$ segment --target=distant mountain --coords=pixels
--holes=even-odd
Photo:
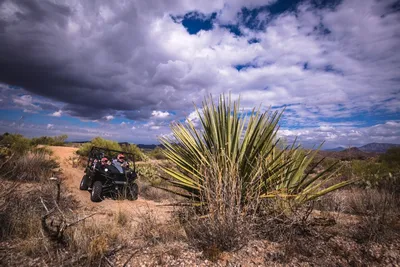
[[[356,148],[363,152],[383,153],[385,153],[389,148],[394,147],[400,147],[400,144],[380,143],[370,143],[360,147],[349,147],[351,148],[340,146],[335,148],[325,149],[323,150],[326,151],[333,152],[348,151],[349,149]]]
[[[154,149],[158,146],[159,146],[161,145],[152,144],[148,145],[144,144],[137,144],[137,146],[141,149],[147,149],[149,150]]]
[[[335,147],[337,148],[325,149],[325,151],[336,151],[336,152],[345,150],[345,147]]]
[[[359,147],[360,150],[364,152],[368,152],[385,153],[389,148],[396,147],[400,147],[400,144],[379,143],[378,143],[372,143]]]
[[[379,154],[375,152],[367,152],[363,151],[356,147],[353,147],[339,151],[320,151],[319,154],[320,155],[324,157],[334,158],[340,160],[353,160],[355,159],[362,160],[378,156]]]

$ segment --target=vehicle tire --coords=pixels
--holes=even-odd
[[[128,200],[137,200],[138,198],[139,189],[137,183],[132,183],[128,188]]]
[[[87,175],[84,175],[80,183],[80,190],[88,190],[88,184],[87,186],[88,179]]]
[[[102,201],[102,183],[100,181],[96,181],[93,185],[93,186],[91,194],[91,201],[94,202],[98,202]]]

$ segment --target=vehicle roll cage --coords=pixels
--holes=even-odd
[[[135,155],[132,153],[127,152],[123,151],[115,150],[99,147],[93,146],[90,151],[88,155],[88,158],[87,167],[90,167],[93,163],[94,160],[100,161],[103,157],[107,157],[111,162],[113,158],[116,158],[118,154],[122,154],[124,155],[126,160],[131,161],[133,164],[133,170],[136,171],[135,159]]]

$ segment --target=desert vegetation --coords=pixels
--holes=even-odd
[[[112,150],[123,151],[134,154],[135,156],[135,160],[138,161],[145,161],[149,158],[134,144],[124,144],[120,145],[118,142],[101,138],[102,137],[96,137],[89,142],[85,143],[77,150],[77,154],[84,157],[88,155],[88,153],[92,146],[100,147],[109,149]]]
[[[173,138],[162,138],[162,146],[145,153],[135,146],[122,146],[116,142],[99,138],[94,139],[76,151],[83,156],[92,145],[133,152],[142,160],[137,166],[140,190],[138,201],[111,200],[89,205],[89,197],[77,189],[79,184],[70,184],[76,175],[83,175],[81,166],[72,167],[73,163],[55,157],[52,147],[22,136],[6,134],[1,137],[0,188],[0,264],[6,266],[141,266],[287,266],[310,265],[329,266],[400,265],[399,239],[400,235],[399,212],[400,196],[400,148],[393,148],[382,154],[362,154],[353,157],[347,152],[324,153],[318,150],[303,149],[298,143],[286,144],[276,136],[282,112],[254,110],[249,113],[242,112],[239,102],[233,102],[227,97],[221,96],[216,104],[212,98],[206,98],[198,114],[200,123],[196,125],[189,121],[172,125]]]

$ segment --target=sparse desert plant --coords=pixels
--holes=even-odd
[[[40,151],[34,151],[36,152],[26,153],[22,155],[15,156],[5,164],[2,169],[0,176],[7,179],[25,181],[37,181],[46,180],[50,177],[56,168],[59,168],[59,164],[55,160],[45,153]]]
[[[386,153],[382,154],[379,159],[380,159],[380,161],[386,164],[391,168],[393,168],[400,169],[400,147],[395,147],[388,149]]]
[[[398,206],[400,202],[396,196],[396,195],[385,190],[373,189],[354,189],[350,197],[349,202],[351,212],[360,216],[359,227],[355,234],[355,238],[360,241],[376,241],[385,238],[390,231],[391,227],[397,224],[397,216],[399,215]]]
[[[66,233],[66,241],[70,249],[73,253],[77,253],[74,258],[81,259],[78,265],[87,266],[101,266],[102,260],[107,254],[118,246],[121,246],[124,242],[120,234],[120,228],[115,224],[103,222],[98,222],[94,219],[92,220],[88,219],[87,223],[82,223],[70,228]]]
[[[135,157],[136,162],[137,161],[146,161],[148,157],[138,148],[135,144],[121,145],[115,141],[104,139],[100,137],[96,137],[89,142],[84,144],[80,147],[76,153],[81,156],[87,156],[90,150],[93,146],[104,148],[112,150],[123,151],[128,153],[132,153]],[[117,155],[117,153],[113,154],[108,156],[114,157],[118,156]]]
[[[0,142],[0,146],[6,147],[10,150],[12,154],[21,155],[22,155],[29,151],[31,147],[30,140],[21,135],[17,134],[4,134]]]
[[[251,224],[254,213],[258,211],[261,203],[260,198],[274,199],[280,209],[288,213],[310,201],[350,183],[346,181],[327,185],[332,179],[333,175],[330,171],[332,166],[314,175],[310,175],[313,167],[308,168],[318,151],[305,151],[295,144],[282,148],[278,147],[279,141],[277,137],[278,123],[282,113],[277,111],[273,112],[269,111],[253,110],[249,113],[239,112],[239,102],[232,103],[231,99],[221,96],[217,107],[211,97],[203,102],[202,112],[197,111],[200,122],[200,130],[190,121],[186,123],[176,123],[172,125],[173,138],[163,137],[161,141],[165,148],[164,153],[169,160],[176,164],[177,168],[163,168],[170,177],[169,182],[178,189],[172,191],[186,198],[199,207],[197,210],[201,216],[207,216],[209,225],[216,224],[207,228],[212,232],[207,238],[218,236],[222,226],[229,226],[231,234],[238,236],[229,244],[220,239],[212,244],[221,250],[231,250],[243,245],[244,235],[240,226],[245,222]],[[195,239],[201,237],[194,234]]]
[[[138,214],[136,217],[136,233],[137,237],[141,238],[145,241],[150,245],[154,245],[160,243],[165,243],[178,240],[181,240],[185,238],[185,235],[183,230],[176,218],[172,218],[166,222],[161,222],[158,216],[154,212],[148,209],[142,212],[138,212]]]
[[[154,158],[158,160],[162,160],[166,159],[166,158],[163,152],[163,148],[162,148],[158,146],[152,150],[148,153],[150,157]]]
[[[104,139],[100,137],[95,137],[89,142],[84,144],[78,149],[77,154],[81,156],[87,156],[89,152],[92,147],[93,146],[105,148],[113,150],[121,150],[121,146],[116,142],[114,141]]]
[[[31,139],[31,143],[33,146],[42,145],[61,146],[63,146],[64,145],[66,140],[68,137],[67,135],[62,135],[58,136],[51,137],[47,136],[43,136]]]
[[[122,210],[118,210],[118,211],[115,215],[115,219],[117,224],[121,226],[126,226],[129,221],[128,215],[124,212]]]
[[[122,151],[130,153],[134,155],[135,159],[135,161],[147,161],[148,159],[147,155],[145,155],[141,149],[134,144],[130,144],[126,145],[122,145],[121,148]]]
[[[264,112],[253,110],[250,115],[239,112],[239,101],[232,104],[231,100],[221,96],[219,100],[219,105],[215,106],[212,99],[204,99],[202,113],[198,111],[198,115],[200,119],[201,130],[197,129],[193,123],[189,121],[184,124],[176,123],[171,126],[174,139],[165,137],[160,139],[165,148],[165,156],[177,165],[179,169],[166,168],[165,170],[171,177],[170,183],[185,190],[187,198],[204,203],[212,201],[206,197],[210,189],[205,185],[225,186],[225,184],[240,183],[241,196],[239,205],[252,200],[253,195],[267,198],[276,197],[291,199],[299,203],[303,203],[313,199],[349,184],[348,181],[335,184],[329,187],[323,187],[332,176],[329,172],[332,166],[317,174],[312,176],[305,171],[318,151],[305,151],[294,144],[280,150],[277,145],[279,141],[276,137],[279,122],[282,112]],[[208,170],[215,168],[214,174],[224,174],[224,179],[209,175]],[[234,170],[238,175],[229,175]]]
[[[155,165],[151,164],[142,164],[137,166],[137,173],[140,179],[147,182],[152,186],[158,186],[163,183],[163,179],[160,176],[159,167]]]

